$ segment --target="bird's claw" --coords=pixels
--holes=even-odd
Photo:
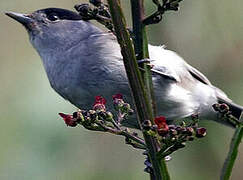
[[[137,60],[138,64],[146,63],[150,63],[152,61],[148,58],[144,58],[146,59]]]
[[[154,66],[154,65],[150,63],[154,60],[152,60],[148,58],[144,58],[146,59],[137,60],[138,65],[143,65],[141,64],[146,63],[149,67],[150,65],[151,70]]]

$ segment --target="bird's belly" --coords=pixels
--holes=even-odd
[[[63,97],[79,108],[82,109],[91,109],[95,99],[95,96],[100,96],[104,97],[107,101],[107,107],[112,107],[112,95],[119,93],[122,94],[127,102],[132,103],[130,91],[128,83],[118,79],[115,81],[107,80],[87,81],[77,82],[73,81],[69,81],[69,83],[61,87],[57,87],[53,86],[56,92],[57,92]]]
[[[190,116],[195,113],[198,107],[198,106],[197,102],[195,102],[190,92],[179,86],[175,83],[168,83],[164,86],[156,86],[154,87],[156,100],[157,110],[157,114],[165,117],[169,120],[172,120],[184,118]]]
[[[119,93],[123,94],[125,101],[131,104],[134,109],[129,86],[127,79],[125,75],[119,75],[115,74],[103,73],[99,72],[98,74],[90,73],[90,75],[84,78],[80,77],[66,77],[71,73],[63,73],[63,78],[61,74],[57,79],[52,82],[50,81],[53,88],[56,92],[76,106],[81,109],[91,109],[94,102],[95,96],[103,96],[107,101],[107,107],[112,109],[112,95]],[[157,108],[157,114],[164,116],[169,120],[183,118],[189,116],[195,112],[196,107],[191,98],[191,94],[184,89],[180,87],[175,83],[173,83],[166,81],[158,83],[154,81],[154,85],[155,97]],[[69,78],[69,81],[64,80]]]

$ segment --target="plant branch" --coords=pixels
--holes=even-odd
[[[97,124],[103,128],[104,130],[105,131],[110,133],[113,134],[125,136],[125,137],[130,139],[134,141],[144,147],[146,147],[146,145],[143,140],[143,139],[140,138],[134,135],[133,135],[125,130],[117,129],[112,128],[105,125],[100,122],[96,122],[96,124]]]
[[[167,11],[171,11],[171,10],[175,11],[179,10],[179,2],[183,1],[181,0],[162,0],[162,2],[161,4],[159,0],[152,0],[153,2],[157,7],[157,11],[155,12],[151,15],[143,20],[143,24],[146,25],[159,23],[162,19],[163,14]]]
[[[125,19],[122,12],[121,5],[119,0],[108,0],[108,2],[117,38],[121,48],[121,54],[122,52],[125,67],[134,100],[136,108],[137,115],[140,127],[142,129],[142,125],[145,120],[149,120],[153,121],[153,115],[151,103],[150,103],[148,94],[145,90],[144,84],[142,79],[141,74],[138,69],[138,64],[137,64],[132,42],[129,34],[126,28],[126,24]],[[162,180],[161,166],[161,162],[157,159],[156,154],[158,150],[157,147],[157,140],[149,135],[144,131],[143,132],[145,142],[147,146],[148,152],[149,157],[152,164],[153,168],[154,175],[156,180]]]
[[[124,64],[130,85],[132,90],[132,94],[135,101],[137,112],[139,119],[151,119],[152,115],[152,112],[151,108],[148,108],[148,98],[144,88],[144,85],[139,71],[138,68],[132,42],[130,38],[130,36],[126,28],[125,18],[124,17],[120,6],[120,2],[117,0],[108,0],[109,5],[112,16],[113,23],[115,27],[115,31],[117,36],[117,39],[121,47],[121,52],[123,56]],[[140,128],[142,124],[139,120],[140,124]]]
[[[242,138],[243,134],[243,124],[240,124],[236,129],[231,141],[230,148],[228,155],[224,163],[223,168],[221,174],[220,180],[229,180],[232,172],[233,166],[235,162],[238,152],[238,148]]]
[[[137,60],[147,59],[149,58],[148,45],[146,31],[145,27],[143,23],[144,16],[144,9],[143,0],[139,0],[135,1],[134,0],[130,0],[131,4],[132,13],[133,31],[134,37],[133,41],[134,41],[135,52]],[[148,61],[143,61],[145,62],[141,64],[143,71],[140,71],[143,78],[144,83],[148,93],[150,102],[153,106],[153,115],[155,115],[156,107],[155,108],[153,89],[152,78],[150,68],[151,70],[151,66],[150,66]]]
[[[144,59],[149,58],[148,44],[145,24],[144,26],[143,21],[145,17],[144,8],[144,2],[143,0],[139,0],[133,1],[135,0],[130,0],[132,12],[133,31],[134,37],[134,42],[135,52],[137,56],[137,60],[141,60]],[[142,67],[144,71],[140,71],[142,75],[144,83],[148,93],[150,101],[149,103],[152,105],[153,111],[153,115],[157,114],[156,113],[156,109],[154,100],[154,96],[152,78],[150,69],[151,69],[150,65],[145,61],[142,65]],[[169,175],[164,159],[161,159],[160,163],[160,171],[163,180],[165,179],[169,179]],[[152,120],[152,124],[154,124],[153,119]],[[159,151],[158,147],[156,151]],[[150,178],[153,179],[153,177]],[[158,142],[153,142],[156,143]]]
[[[230,147],[227,158],[226,159],[223,166],[221,173],[220,179],[223,180],[227,180],[229,179],[232,172],[233,166],[235,162],[238,152],[238,148],[242,138],[243,134],[243,123],[241,120],[241,116],[238,117],[238,118],[234,116],[230,110],[230,108],[227,104],[223,103],[218,103],[220,104],[214,104],[213,106],[214,110],[220,114],[221,115],[221,119],[226,121],[227,123],[233,125],[231,126],[236,127],[236,129],[231,141]]]

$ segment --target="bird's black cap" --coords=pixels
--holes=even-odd
[[[58,8],[48,8],[44,9],[38,10],[30,14],[23,14],[12,12],[6,12],[5,14],[10,17],[14,19],[22,24],[26,26],[32,22],[33,22],[33,19],[35,19],[33,15],[36,14],[45,14],[48,19],[51,19],[51,17],[56,16],[58,19],[63,20],[82,20],[81,16],[78,14],[72,11],[64,9]]]
[[[82,19],[80,15],[72,11],[64,9],[58,8],[47,8],[45,9],[37,10],[36,13],[42,13],[46,14],[47,18],[48,17],[51,15],[55,14],[59,19],[74,20],[80,20]]]

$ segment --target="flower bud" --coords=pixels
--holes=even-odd
[[[151,130],[156,131],[154,130],[158,130],[158,126],[156,124],[151,126]]]
[[[169,129],[175,129],[177,127],[175,125],[171,124],[172,125],[168,125]]]
[[[181,130],[182,135],[183,134],[187,134],[187,129],[183,127]]]
[[[74,119],[72,115],[61,113],[58,114],[63,118],[63,119],[66,125],[72,127],[73,127],[77,126],[77,122],[76,119]]]
[[[169,130],[170,134],[174,136],[178,134],[178,133],[175,129],[171,129]]]
[[[164,136],[168,133],[168,129],[166,128],[164,129],[158,129],[158,133],[160,136]]]
[[[105,111],[106,109],[105,105],[106,103],[106,99],[101,96],[96,96],[95,99],[94,106],[93,104],[93,109],[96,111]]]
[[[215,111],[219,111],[219,106],[221,105],[217,104],[213,104],[212,106]]]
[[[154,121],[155,123],[158,127],[158,131],[159,135],[163,136],[168,133],[169,129],[168,124],[167,126],[165,117],[161,116],[157,117],[156,117]]]
[[[145,120],[142,125],[144,130],[150,130],[152,126],[152,124],[150,120]]]
[[[205,137],[206,135],[206,128],[197,128],[196,131],[196,137],[201,138],[201,137]]]
[[[188,127],[186,128],[188,136],[192,136],[194,132],[194,129],[192,127]]]
[[[174,129],[179,133],[181,133],[182,129],[180,126],[178,126]]]
[[[116,110],[118,110],[123,107],[124,103],[123,99],[123,95],[121,94],[116,94],[112,96],[114,106]]]
[[[126,103],[124,103],[123,106],[123,111],[125,112],[129,112],[130,108],[131,110],[130,104]]]
[[[219,109],[221,113],[225,113],[229,112],[229,106],[226,104],[224,103],[219,105]]]
[[[92,10],[90,6],[88,5],[90,4],[77,4],[79,5],[75,5],[74,7],[79,13],[83,18],[89,18],[88,15]]]
[[[113,114],[111,112],[107,111],[106,113],[106,117],[105,120],[111,122],[113,118]]]
[[[90,121],[93,122],[96,120],[97,116],[97,114],[95,110],[90,110],[89,109],[88,114],[90,118]]]
[[[112,95],[112,99],[114,100],[117,99],[123,99],[123,95],[119,93],[118,94]]]

